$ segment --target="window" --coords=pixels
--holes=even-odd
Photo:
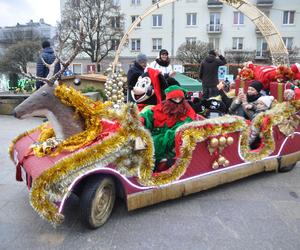
[[[186,37],[186,43],[189,44],[193,45],[196,44],[196,37]]]
[[[235,37],[233,38],[233,42],[232,49],[235,50],[242,50],[243,48],[243,38],[241,37]]]
[[[80,7],[80,0],[72,0],[71,3],[72,7]]]
[[[75,75],[78,74],[82,74],[82,66],[83,65],[79,64],[74,63],[73,66],[73,72]]]
[[[111,49],[113,50],[117,50],[118,46],[119,46],[120,40],[118,39],[112,39],[111,42]]]
[[[152,48],[154,51],[158,51],[162,49],[162,39],[160,38],[153,38],[152,41]]]
[[[140,0],[131,0],[131,4],[134,5],[140,5],[141,4]]]
[[[263,38],[258,38],[257,40],[257,44],[256,57],[260,57],[264,58],[267,57],[267,53],[268,47],[266,40]]]
[[[161,27],[162,25],[162,15],[160,14],[158,15],[152,15],[153,24],[151,25],[154,27]]]
[[[190,26],[195,26],[197,22],[197,13],[187,13],[187,25]]]
[[[210,15],[209,29],[207,30],[215,32],[217,31],[221,31],[220,18],[220,13],[216,12],[211,12]]]
[[[141,40],[139,39],[131,39],[131,50],[134,51],[140,51],[141,45],[140,47],[141,43]]]
[[[111,17],[111,24],[112,28],[120,28],[120,17]]]
[[[284,11],[283,14],[283,24],[287,25],[294,24],[295,15],[295,11]]]
[[[218,50],[219,48],[219,46],[220,38],[216,37],[210,37],[209,39],[209,43],[212,49],[214,49]]]
[[[240,25],[244,24],[244,14],[238,11],[239,12],[234,12],[234,17],[233,24],[236,25]]]
[[[291,37],[283,37],[283,40],[285,45],[288,50],[291,50],[293,46],[293,38]]]
[[[139,16],[138,15],[134,15],[132,17],[131,15],[132,24]],[[136,26],[139,27],[141,26],[141,22]]]

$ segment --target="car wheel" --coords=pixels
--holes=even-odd
[[[91,229],[95,229],[103,225],[109,218],[113,208],[115,201],[116,195],[116,191],[115,184],[112,178],[108,177],[100,177],[96,178],[92,178],[91,180],[88,180],[85,186],[81,195],[80,204],[81,219],[84,224]]]
[[[279,167],[278,171],[282,173],[285,172],[289,172],[290,171],[295,167],[296,163],[286,166],[282,167]]]

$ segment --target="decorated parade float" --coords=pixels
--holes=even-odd
[[[72,191],[80,198],[80,206],[82,221],[91,228],[96,228],[104,224],[111,214],[116,196],[123,197],[129,211],[210,188],[265,171],[290,171],[300,158],[300,128],[299,123],[300,101],[279,102],[271,109],[258,115],[251,122],[237,116],[227,115],[220,117],[189,122],[177,128],[175,138],[175,163],[164,171],[155,171],[154,147],[151,135],[140,122],[138,110],[135,104],[124,104],[122,70],[118,65],[118,58],[122,47],[132,30],[143,18],[159,8],[174,1],[165,0],[152,6],[134,22],[122,40],[106,83],[106,92],[109,102],[94,102],[70,87],[66,87],[63,83],[54,81],[57,75],[43,80],[47,83],[28,98],[15,109],[15,116],[19,118],[39,114],[47,115],[49,121],[34,129],[26,132],[15,138],[10,147],[10,155],[16,166],[16,180],[25,182],[30,190],[30,201],[32,206],[41,217],[56,225],[63,221],[64,208]],[[288,65],[288,54],[279,34],[274,35],[274,27],[268,18],[251,4],[245,1],[222,1],[243,12],[256,22],[264,34],[270,32],[274,36],[269,45],[271,50],[274,65]],[[254,150],[249,147],[249,135],[254,127],[259,132],[260,142]],[[68,63],[63,64],[62,71]]]

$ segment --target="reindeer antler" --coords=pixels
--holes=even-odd
[[[46,78],[42,77],[38,77],[33,75],[30,73],[25,73],[23,69],[20,66],[21,72],[25,77],[39,81],[42,81],[50,85],[53,85],[55,80],[59,78],[68,67],[70,64],[75,58],[81,49],[81,46],[84,40],[87,35],[87,32],[84,32],[83,25],[81,21],[80,22],[80,32],[79,39],[76,44],[76,46],[73,52],[66,61],[63,61],[58,53],[55,54],[56,58],[52,64],[50,64],[46,63],[42,57],[41,55],[41,59],[43,63],[49,70],[49,72]],[[70,31],[65,38],[66,39],[61,39],[61,37],[59,37],[60,45],[60,53],[62,50],[63,46],[67,40],[70,35]],[[62,67],[58,72],[54,74],[55,66],[57,63],[61,63]],[[97,21],[95,25],[96,27],[97,23]]]

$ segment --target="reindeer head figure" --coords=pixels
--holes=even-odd
[[[81,49],[81,45],[86,35],[83,31],[83,26],[81,29],[80,38],[73,52],[67,60],[63,61],[57,53],[56,55],[56,59],[50,66],[44,62],[45,66],[49,68],[49,72],[54,71],[51,70],[56,63],[60,62],[62,66],[60,70],[56,74],[47,76],[47,78],[37,77],[22,71],[22,72],[26,77],[45,82],[45,84],[14,109],[13,113],[16,118],[20,119],[32,116],[45,116],[47,117],[55,132],[57,138],[61,139],[65,139],[84,130],[84,123],[83,119],[75,115],[75,111],[74,108],[67,106],[61,102],[59,98],[55,96],[55,89],[59,83],[57,80],[63,73],[74,59]],[[62,52],[62,45],[66,40],[60,45]]]
[[[55,89],[58,85],[58,81],[54,84],[45,84],[39,89],[31,95],[14,109],[13,113],[16,118],[21,119],[28,117],[35,116],[46,116],[53,128],[55,132],[57,138],[61,139],[65,139],[71,136],[81,132],[84,130],[84,120],[76,115],[73,107],[69,107],[62,103],[60,99],[55,95]]]

